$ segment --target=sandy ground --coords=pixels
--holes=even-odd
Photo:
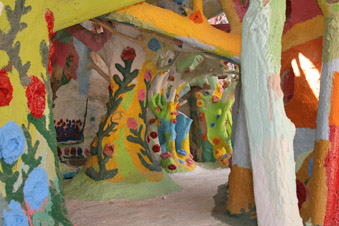
[[[252,220],[250,221],[246,219],[232,218],[225,215],[226,189],[226,185],[229,173],[229,169],[223,169],[219,168],[213,169],[204,165],[202,167],[198,166],[193,172],[180,174],[175,174],[171,175],[172,179],[178,184],[184,188],[181,191],[146,200],[133,201],[129,200],[117,200],[97,202],[89,202],[70,200],[66,200],[66,205],[70,217],[73,223],[78,226],[97,226],[101,225],[116,226],[253,226],[257,224]]]

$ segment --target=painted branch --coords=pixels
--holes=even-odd
[[[244,18],[242,26],[242,53],[241,51],[243,96],[245,111],[246,122],[248,130],[251,161],[253,170],[254,189],[256,206],[258,220],[258,224],[264,226],[301,226],[302,224],[297,204],[295,166],[293,148],[293,140],[295,132],[295,127],[287,117],[284,110],[283,95],[280,86],[281,39],[285,15],[285,1],[275,1],[251,0],[249,8]]]
[[[47,7],[53,12],[55,20],[54,25],[54,32],[74,25],[82,22],[108,13],[133,4],[144,1],[142,0],[123,0],[125,1],[117,0],[110,1],[104,0],[99,0],[95,1],[89,0],[46,0]]]
[[[93,62],[87,65],[87,69],[90,69],[88,70],[92,69],[98,72],[98,74],[102,76],[106,81],[110,83],[110,76],[106,74],[103,70],[94,63]]]
[[[123,38],[136,43],[141,45],[142,43],[141,37],[140,36],[137,38],[133,38],[120,32],[115,31],[113,28],[108,25],[97,19],[93,19],[91,20],[104,28],[111,33],[115,35],[117,35]]]

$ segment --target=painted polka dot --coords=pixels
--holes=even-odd
[[[211,123],[210,126],[212,128],[216,127],[215,126],[215,123]]]

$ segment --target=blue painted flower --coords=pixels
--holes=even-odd
[[[18,125],[13,121],[8,121],[4,126],[0,128],[0,158],[3,158],[4,162],[8,164],[12,164],[18,160],[19,156],[23,154],[24,153],[25,145],[25,137],[19,125]]]
[[[177,150],[177,153],[180,155],[186,156],[186,151],[182,149],[178,149],[180,150]]]
[[[24,198],[25,200],[29,205],[32,210],[39,210],[44,200],[48,197],[49,193],[49,188],[47,174],[45,170],[41,168],[36,168],[29,174],[28,178],[25,183],[24,188]]]
[[[156,51],[160,49],[161,48],[161,44],[160,43],[156,38],[153,38],[149,40],[148,44],[148,48],[153,51],[155,52]]]
[[[8,205],[9,210],[3,210],[4,220],[4,226],[28,226],[28,220],[26,216],[19,203],[13,200],[11,200],[9,206]]]

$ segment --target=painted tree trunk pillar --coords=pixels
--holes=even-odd
[[[40,0],[33,1],[17,0],[0,0],[0,7],[0,134],[0,191],[1,211],[0,224],[9,225],[72,225],[68,218],[64,202],[61,176],[58,170],[59,162],[57,155],[56,133],[53,125],[52,98],[50,83],[49,44],[49,38],[52,34],[54,21],[53,12],[46,7],[46,1]],[[4,222],[2,222],[2,212],[4,217]]]
[[[309,193],[310,197],[308,201],[302,205],[301,214],[305,222],[310,221],[314,225],[322,225],[326,226],[335,225],[339,225],[339,196],[338,192],[339,186],[339,156],[338,147],[339,139],[338,135],[339,127],[339,52],[339,45],[338,41],[339,37],[339,1],[318,0],[319,5],[323,12],[325,21],[325,31],[323,41],[322,71],[321,76],[321,85],[317,119],[316,138],[311,178],[309,182]]]
[[[176,127],[178,126],[182,129],[189,128],[191,122],[188,120],[183,120],[177,121],[177,116],[178,114],[177,109],[178,101],[173,101],[167,102],[165,98],[160,94],[154,94],[150,99],[149,105],[153,112],[157,117],[160,123],[159,127],[158,132],[159,141],[161,146],[161,164],[167,172],[180,172],[191,171],[196,167],[189,150],[189,136],[187,133],[186,139],[181,141],[181,148],[179,149],[176,148],[176,138],[177,140]],[[182,125],[176,125],[177,123],[182,123]],[[179,145],[177,143],[177,148]]]
[[[253,186],[252,166],[251,165],[249,142],[248,138],[246,122],[245,117],[244,104],[242,99],[242,95],[237,95],[241,97],[236,97],[239,103],[239,109],[233,109],[233,111],[238,111],[233,132],[234,134],[234,147],[233,151],[232,160],[231,172],[229,178],[229,196],[227,204],[227,213],[230,215],[246,215],[252,218],[256,216]]]
[[[283,27],[285,19],[285,1],[270,0],[264,0],[256,1],[252,0],[244,18],[242,28],[242,53],[241,51],[243,96],[245,111],[246,122],[248,130],[250,153],[253,172],[254,190],[258,222],[259,225],[268,226],[288,226],[293,225],[297,226],[302,225],[297,203],[295,176],[295,165],[293,157],[293,140],[295,132],[295,127],[286,116],[283,103],[283,94],[280,87],[280,81],[281,39]]]
[[[110,88],[110,97],[107,107],[107,113],[103,118],[99,126],[99,130],[91,148],[91,156],[88,160],[84,168],[87,175],[95,181],[104,180],[111,182],[116,182],[127,181],[135,183],[150,181],[160,181],[163,176],[161,168],[153,159],[147,145],[146,136],[146,118],[147,100],[146,96],[150,87],[151,76],[148,71],[157,71],[151,60],[145,61],[141,69],[132,70],[132,64],[136,56],[135,49],[127,47],[122,51],[121,58],[124,64],[114,64],[121,75],[116,74],[113,76]]]

